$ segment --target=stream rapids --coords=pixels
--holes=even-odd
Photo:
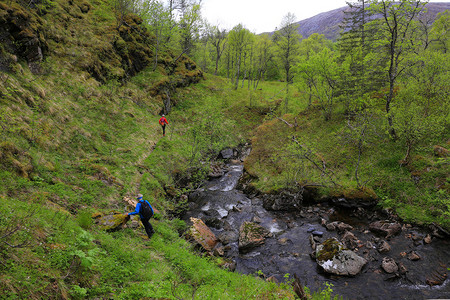
[[[224,257],[235,262],[236,272],[274,278],[281,283],[295,274],[299,277],[302,284],[308,286],[311,291],[317,291],[326,287],[325,282],[332,283],[333,294],[342,296],[346,299],[450,299],[450,280],[446,278],[450,264],[450,242],[448,237],[432,237],[432,243],[425,243],[422,239],[430,233],[408,224],[402,224],[402,230],[399,234],[387,239],[376,235],[369,230],[369,223],[378,220],[383,220],[383,216],[376,213],[369,214],[371,220],[366,216],[362,217],[348,209],[342,209],[326,204],[302,207],[295,211],[268,211],[263,208],[262,200],[257,197],[251,197],[236,188],[243,171],[243,166],[241,160],[235,160],[225,166],[226,172],[220,177],[206,182],[202,188],[189,195],[189,211],[183,216],[186,221],[192,217],[202,219],[223,244]],[[326,230],[323,219],[330,221],[341,221],[354,227],[351,231],[360,242],[356,253],[369,261],[357,276],[341,276],[326,274],[311,255],[313,251],[309,240],[313,229],[322,233],[324,236],[314,238],[320,243],[332,237],[342,240],[342,233]],[[240,225],[246,221],[255,222],[267,229],[270,233],[263,244],[244,254],[239,252],[238,238]],[[402,275],[388,274],[380,267],[384,257],[392,258],[407,269]],[[390,246],[390,251],[381,254],[374,246],[385,239]],[[411,260],[405,254],[415,252],[421,259]],[[438,279],[438,284],[431,283]]]

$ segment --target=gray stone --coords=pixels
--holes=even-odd
[[[347,248],[352,249],[357,248],[358,244],[358,240],[354,234],[348,231],[347,230],[342,238],[342,242]]]
[[[353,228],[351,225],[341,222],[338,222],[337,227],[336,227],[338,231],[342,232],[346,231],[350,231],[354,229]]]
[[[381,267],[385,272],[390,274],[398,272],[399,269],[397,263],[392,258],[384,257],[382,261]]]
[[[315,254],[316,256],[316,263],[323,268],[325,272],[337,275],[354,276],[361,272],[362,268],[367,262],[367,260],[359,256],[352,251],[345,249],[344,245],[334,238],[331,238],[319,245],[317,245]]]
[[[390,245],[385,241],[383,240],[378,247],[378,252],[381,253],[386,253],[390,251],[391,249]]]
[[[227,149],[225,149],[220,152],[221,157],[224,159],[228,159],[232,157],[233,157],[233,149],[229,148]]]
[[[399,234],[402,230],[401,226],[399,223],[384,221],[377,221],[370,224],[369,223],[369,228],[372,232],[380,234],[388,238],[395,235]]]
[[[430,244],[432,242],[432,238],[430,234],[429,234],[424,238],[423,242],[426,244]]]
[[[222,244],[226,245],[230,243],[236,242],[238,239],[238,235],[236,232],[230,231],[224,231],[226,232],[222,232],[218,237]]]
[[[313,237],[314,236],[317,236],[322,237],[324,233],[322,231],[318,231],[316,230],[312,232]]]
[[[408,259],[412,261],[416,261],[421,259],[421,257],[414,251],[413,251],[408,255]]]

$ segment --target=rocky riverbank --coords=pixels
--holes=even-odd
[[[221,169],[221,176],[212,178],[203,188],[189,195],[189,210],[185,216],[186,220],[193,218],[202,222],[208,230],[208,239],[213,235],[214,247],[205,250],[214,255],[223,256],[227,262],[226,267],[247,274],[257,274],[271,280],[284,281],[286,274],[297,274],[301,282],[314,290],[322,287],[325,282],[331,282],[335,292],[349,299],[403,299],[450,298],[450,285],[447,276],[450,254],[450,243],[445,231],[436,226],[427,230],[408,224],[403,224],[391,211],[381,211],[366,205],[348,205],[344,198],[308,206],[291,195],[280,195],[279,199],[274,195],[247,195],[236,189],[243,172],[242,159],[235,151]],[[198,242],[204,237],[192,235],[193,240]],[[295,201],[286,206],[286,199]],[[277,203],[281,205],[267,205],[267,203]]]

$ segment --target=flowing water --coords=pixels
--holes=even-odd
[[[264,210],[261,199],[249,197],[236,189],[238,181],[243,171],[243,165],[236,163],[228,166],[228,171],[222,177],[205,183],[204,187],[190,195],[190,209],[184,218],[195,217],[204,220],[218,237],[227,241],[225,247],[225,256],[236,262],[236,271],[245,274],[256,274],[261,272],[267,277],[272,276],[283,282],[286,274],[297,274],[303,284],[314,290],[324,288],[324,282],[333,283],[333,291],[347,299],[450,299],[450,280],[446,279],[442,284],[431,286],[427,284],[427,280],[444,277],[450,264],[450,242],[448,238],[433,238],[431,244],[424,243],[422,239],[427,233],[411,226],[404,226],[400,234],[387,240],[392,249],[388,253],[380,254],[374,247],[379,238],[367,230],[369,221],[352,216],[350,211],[344,211],[325,205],[305,207],[298,211],[278,212]],[[332,221],[337,219],[353,226],[352,233],[365,245],[356,253],[369,261],[360,273],[353,277],[329,275],[324,272],[311,257],[312,249],[309,240],[312,229],[323,232],[320,242],[332,237],[342,238],[336,231],[327,231],[320,221],[325,214]],[[244,254],[239,253],[238,244],[238,233],[240,225],[246,221],[254,221],[269,230],[271,234],[265,241],[264,245],[254,248],[251,252]],[[383,257],[389,257],[403,264],[407,270],[406,274],[396,276],[385,272],[380,268]],[[421,258],[413,262],[403,255],[414,250]]]

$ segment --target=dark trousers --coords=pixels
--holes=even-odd
[[[149,221],[149,219],[141,219],[141,223],[142,222],[145,229],[147,236],[148,234],[149,239],[151,238],[154,232],[153,228]]]
[[[161,125],[163,132],[163,136],[165,136],[165,129],[166,125],[164,124],[165,125]]]

